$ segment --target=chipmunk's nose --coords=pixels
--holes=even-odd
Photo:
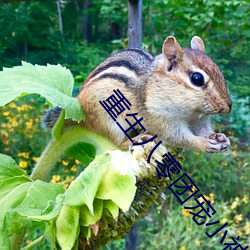
[[[220,108],[219,113],[226,114],[230,113],[230,112],[232,108],[232,104],[230,100],[227,105],[225,105],[221,110]]]

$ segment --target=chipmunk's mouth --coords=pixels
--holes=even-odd
[[[228,103],[220,103],[222,104],[218,107],[214,107],[212,106],[208,103],[205,104],[204,109],[205,112],[204,113],[208,115],[211,114],[226,114],[230,113],[232,108],[232,104],[231,101]]]

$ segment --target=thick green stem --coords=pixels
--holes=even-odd
[[[41,180],[45,180],[48,176],[50,172],[60,158],[63,153],[71,146],[79,142],[85,142],[95,145],[97,150],[96,155],[101,154],[108,150],[114,149],[118,147],[108,139],[99,134],[93,132],[81,126],[72,126],[72,127],[65,129],[62,134],[60,138],[53,138],[49,143],[39,159],[30,177],[34,180],[40,179]]]

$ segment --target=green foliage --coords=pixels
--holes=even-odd
[[[87,165],[91,162],[92,162],[96,154],[96,148],[91,144],[83,142],[78,142],[80,143],[74,144],[71,148],[70,146],[66,152],[67,155]]]
[[[73,89],[74,81],[72,76],[69,70],[60,66],[61,65],[56,66],[48,65],[47,67],[38,65],[34,66],[30,64],[23,62],[22,66],[18,66],[11,69],[4,68],[4,69],[0,74],[1,81],[0,86],[0,105],[2,106],[8,103],[13,100],[20,95],[29,94],[35,93],[47,98],[48,102],[55,106],[59,106],[65,109],[66,113],[65,118],[71,118],[74,120],[78,121],[78,122],[84,118],[82,109],[77,99],[71,97]],[[6,85],[9,87],[6,90]]]
[[[226,217],[230,223],[231,236],[243,234],[243,239],[249,237],[249,203],[246,198],[249,193],[249,116],[250,77],[249,72],[249,52],[250,42],[249,5],[248,1],[225,1],[207,0],[199,1],[143,0],[143,48],[154,54],[160,53],[163,40],[169,35],[175,35],[182,46],[188,46],[192,35],[199,35],[204,39],[206,51],[217,63],[224,72],[233,101],[233,110],[229,116],[216,116],[215,121],[216,127],[231,135],[232,150],[223,154],[211,155],[188,151],[183,167],[205,193],[215,193],[217,213]],[[95,0],[91,1],[87,10],[82,10],[82,1],[63,1],[61,6],[64,34],[59,33],[58,14],[55,1],[3,1],[0,6],[0,67],[19,65],[22,60],[43,65],[59,63],[71,69],[76,83],[79,87],[90,71],[109,55],[113,51],[127,47],[127,1]],[[20,167],[30,173],[37,161],[40,153],[47,140],[47,135],[40,130],[39,120],[42,113],[47,107],[42,99],[35,95],[22,97],[17,101],[1,108],[0,127],[0,152],[12,155]],[[163,206],[152,209],[140,223],[139,249],[186,249],[221,249],[218,238],[211,242],[205,236],[205,229],[195,225],[190,216],[182,215],[180,206],[171,198],[172,194],[167,194],[167,200]],[[67,153],[85,164],[65,156],[52,171],[51,181],[63,185],[66,189],[78,174],[79,175],[96,154],[95,147],[86,149],[88,145],[74,145]],[[92,217],[87,206],[81,208],[80,215],[81,224],[85,226],[90,222],[89,218],[96,220],[104,207],[108,208],[114,218],[117,214],[117,205],[100,203],[96,197],[93,204],[96,216]],[[45,228],[40,222],[33,222],[29,227],[27,242],[31,246],[43,242],[37,249],[47,249],[54,245],[45,245],[43,236]],[[5,190],[2,197],[19,184],[25,187],[30,185],[26,175],[21,177],[9,176],[6,181],[1,180],[1,188]],[[11,230],[26,225],[26,221],[20,219],[19,213],[11,213],[7,215]],[[52,202],[44,213],[52,219],[62,209],[59,200],[57,206]],[[47,239],[54,243],[56,238],[53,222],[46,230]],[[83,41],[83,16],[88,16],[88,39]],[[107,249],[124,249],[124,239],[108,245]],[[177,226],[181,241],[175,242]],[[90,236],[91,230],[86,230],[85,236]],[[236,220],[241,214],[243,218],[240,222]],[[55,135],[60,136],[60,127]],[[0,237],[7,238],[1,233]]]
[[[160,51],[162,43],[167,35],[175,35],[181,44],[188,46],[192,36],[197,35],[204,39],[207,53],[216,61],[223,70],[229,85],[231,92],[243,97],[249,96],[250,92],[249,79],[250,76],[248,71],[249,65],[250,29],[250,25],[248,21],[249,12],[249,3],[246,1],[218,1],[214,0],[192,1],[183,0],[181,1],[164,1],[159,0],[155,1],[144,1],[144,12],[150,14],[144,16],[145,31],[144,34],[144,46],[148,48],[155,53]]]
[[[152,250],[157,249],[162,249],[171,250],[169,249],[187,250],[191,249],[197,250],[201,249],[212,250],[219,250],[223,247],[220,243],[222,235],[219,234],[210,239],[206,236],[205,232],[211,233],[216,230],[216,226],[206,227],[204,224],[198,227],[192,219],[192,215],[189,214],[189,210],[184,209],[180,206],[171,208],[168,204],[161,207],[162,212],[152,211],[151,217],[147,216],[145,220],[139,224],[140,240],[138,249],[148,249]],[[206,220],[206,223],[218,220],[228,221],[229,223],[228,230],[235,239],[240,232],[242,232],[242,236],[239,242],[244,246],[248,243],[247,236],[248,225],[245,226],[237,224],[234,220],[236,212],[230,207],[228,203],[219,203],[215,201],[213,205],[217,213],[210,219]],[[239,207],[247,209],[247,205],[240,201],[237,204],[244,204]],[[191,202],[187,202],[186,206],[195,206],[196,204]]]
[[[241,148],[236,138],[231,133],[230,140],[233,145],[231,151],[218,154],[208,154],[197,151],[193,152],[185,151],[185,161],[182,166],[184,171],[192,178],[200,189],[205,198],[211,202],[217,213],[216,216],[220,221],[229,223],[229,234],[235,238],[239,235],[241,236],[241,242],[242,246],[249,245],[249,229],[250,231],[249,212],[250,164],[249,147],[245,147]],[[201,249],[221,249],[220,241],[222,236],[221,233],[210,239],[204,233],[212,228],[203,225],[198,227],[192,219],[193,215],[189,214],[189,210],[184,209],[168,189],[165,193],[167,197],[163,204],[155,205],[145,217],[145,218],[138,223],[139,240],[138,249],[164,249],[168,250],[173,249],[192,249],[196,250]],[[187,206],[196,205],[193,199],[184,204]],[[216,221],[214,215],[211,221]],[[113,249],[118,249],[112,243]]]
[[[59,62],[63,65],[70,69],[73,75],[74,75],[74,79],[76,84],[75,86],[81,86],[83,82],[91,71],[107,57],[108,57],[112,50],[107,44],[89,44],[85,42],[71,43],[73,42],[65,42],[63,51],[61,53],[61,59],[59,59],[57,63]]]
[[[25,217],[31,214],[36,215],[41,213],[45,209],[50,201],[54,200],[56,196],[64,191],[62,186],[39,181],[32,182],[25,172],[21,170],[13,160],[13,159],[5,155],[0,154],[1,162],[0,168],[1,178],[0,184],[1,188],[1,201],[0,224],[1,236],[0,241],[1,245],[1,249],[10,249],[9,237],[15,233],[21,233],[24,227],[28,225],[30,221]]]
[[[224,116],[216,116],[215,118],[216,124],[222,124],[223,126],[223,130],[229,130],[239,137],[241,141],[245,143],[249,143],[249,139],[250,115],[250,108],[249,110],[250,104],[250,99],[248,95],[247,97],[243,98],[244,97],[240,98],[232,97],[233,107],[232,111],[231,111],[230,115]]]
[[[0,155],[1,161],[0,169],[1,177],[1,201],[3,205],[0,214],[1,243],[2,249],[10,249],[9,237],[16,233],[22,232],[23,228],[29,225],[32,220],[43,223],[48,222],[50,225],[45,234],[51,240],[54,247],[56,238],[62,249],[71,249],[77,242],[78,237],[80,233],[80,225],[83,232],[90,230],[87,239],[92,235],[90,226],[97,223],[101,218],[111,216],[114,220],[118,215],[119,208],[123,211],[128,211],[136,193],[135,176],[131,174],[122,174],[115,168],[117,158],[115,150],[97,157],[71,184],[65,192],[61,185],[43,182],[39,180],[33,182],[17,165],[10,157],[4,155]],[[121,160],[126,161],[127,157],[130,157],[128,152],[120,152]],[[34,244],[41,243],[43,238],[38,237]]]
[[[70,68],[79,84],[84,80],[89,72],[114,50],[127,46],[127,1],[91,0],[87,9],[83,9],[82,1],[76,1],[66,1],[61,4],[62,17],[64,32],[60,35],[58,16],[56,3],[52,1],[39,2],[15,1],[8,3],[2,3],[0,7],[0,27],[2,31],[0,35],[0,66],[11,66],[19,64],[22,59],[34,63],[46,65],[48,63],[54,64],[59,63]],[[175,35],[182,45],[188,45],[193,35],[199,35],[204,39],[207,53],[216,61],[223,70],[232,92],[242,97],[248,96],[250,92],[249,85],[249,59],[248,55],[250,39],[250,25],[248,21],[249,11],[249,5],[247,1],[227,1],[205,0],[197,2],[191,2],[187,0],[176,1],[166,0],[144,0],[143,5],[143,40],[144,48],[155,54],[160,53],[161,47],[164,40],[168,35]],[[83,42],[84,19],[87,23],[88,40]],[[121,44],[111,43],[112,40],[121,41]]]

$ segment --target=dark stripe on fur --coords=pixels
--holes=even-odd
[[[105,70],[111,67],[123,67],[121,66],[125,67],[134,72],[137,74],[139,74],[140,70],[136,65],[130,63],[129,61],[125,60],[119,60],[111,62],[110,62],[103,66],[96,69],[91,76],[92,77],[93,77]]]
[[[153,62],[154,61],[154,57],[144,51],[139,49],[134,48],[132,49],[126,49],[126,51],[131,51],[139,54],[145,57],[149,62]]]
[[[104,74],[97,78],[96,80],[104,79],[105,78],[109,78],[113,79],[118,80],[125,83],[127,85],[129,82],[129,78],[126,77],[126,76],[119,74],[105,73],[107,74]]]

